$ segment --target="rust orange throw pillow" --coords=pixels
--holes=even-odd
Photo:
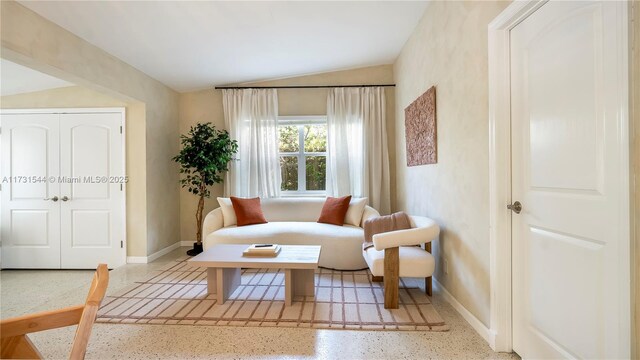
[[[318,223],[324,223],[336,225],[343,226],[345,217],[347,212],[349,208],[350,201],[352,196],[347,196],[338,198],[328,197],[327,198],[321,212],[320,218],[318,219]]]
[[[260,198],[244,198],[230,197],[237,220],[237,226],[241,226],[267,223],[261,208]]]

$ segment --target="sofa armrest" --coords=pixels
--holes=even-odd
[[[401,246],[407,246],[418,245],[430,242],[438,236],[440,229],[436,222],[426,217],[415,216],[411,216],[412,224],[415,228],[377,234],[373,236],[373,241],[375,249],[379,251],[389,248]]]
[[[367,220],[378,217],[380,216],[379,212],[373,208],[369,206],[365,206],[362,217],[360,225],[360,227],[364,228],[364,224]]]
[[[204,220],[203,225],[202,240],[203,244],[207,236],[213,232],[224,227],[223,217],[222,212],[220,208],[216,208],[207,214]]]

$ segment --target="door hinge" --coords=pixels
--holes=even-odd
[[[120,130],[121,135],[123,132],[123,128],[121,125],[120,128],[119,127]]]
[[[121,248],[123,248],[124,247],[123,242],[121,239]]]
[[[123,184],[120,184],[120,191],[123,191]]]

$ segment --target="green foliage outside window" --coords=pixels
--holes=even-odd
[[[305,152],[326,152],[327,144],[327,130],[325,125],[304,125],[304,140]]]
[[[327,130],[326,125],[288,125],[279,127],[279,148],[281,155],[281,174],[282,180],[281,189],[284,191],[299,191],[297,190],[321,191],[325,190],[326,176],[326,161],[327,141]],[[299,189],[298,161],[301,154],[304,162],[305,170],[306,189]],[[300,127],[302,128],[303,152],[300,152]]]
[[[298,158],[295,156],[280,156],[281,176],[281,190],[286,191],[298,191]]]
[[[279,126],[279,150],[282,154],[284,152],[288,153],[299,152],[299,135],[297,126]]]
[[[317,190],[324,191],[326,182],[326,156],[306,156],[306,186],[307,190]]]

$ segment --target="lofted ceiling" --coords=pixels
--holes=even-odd
[[[46,90],[63,87],[73,86],[74,84],[68,82],[9,61],[4,59],[0,59],[0,96],[12,95],[32,92]]]
[[[177,1],[21,1],[21,4],[178,91],[183,92],[224,84],[237,83],[392,63],[422,16],[427,5],[425,1],[326,2],[322,1],[305,2]]]

